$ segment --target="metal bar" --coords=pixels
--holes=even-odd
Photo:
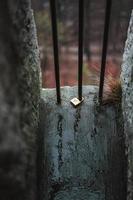
[[[79,0],[79,33],[78,50],[79,48],[78,53],[78,95],[80,102],[82,99],[82,87],[83,71],[83,43],[84,27],[84,0]]]
[[[102,56],[101,67],[100,81],[99,92],[99,102],[102,103],[103,93],[104,81],[105,73],[106,61],[107,55],[108,39],[109,33],[109,29],[111,14],[112,0],[106,0],[106,6],[105,21],[104,31],[103,42]]]
[[[55,73],[56,87],[57,99],[57,103],[60,104],[61,102],[60,86],[60,77],[59,62],[59,56],[58,43],[58,39],[57,24],[56,6],[56,0],[50,0],[51,17],[52,24],[52,28],[53,42],[54,57]]]

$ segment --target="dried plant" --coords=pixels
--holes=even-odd
[[[105,78],[104,93],[103,98],[103,102],[104,104],[113,103],[120,103],[121,101],[122,90],[121,87],[121,83],[120,79],[116,78],[113,77],[112,74],[110,74]]]

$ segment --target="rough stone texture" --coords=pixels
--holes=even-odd
[[[36,171],[35,167],[36,149],[37,151],[35,140],[36,142],[36,128],[38,125],[38,117],[39,102],[38,104],[39,96],[39,89],[40,91],[39,82],[39,57],[38,46],[37,42],[35,25],[34,21],[33,12],[31,9],[30,0],[21,0],[20,2],[16,1],[13,3],[17,6],[11,10],[13,25],[16,30],[18,34],[17,49],[19,53],[19,62],[20,66],[18,69],[18,78],[19,94],[21,105],[22,110],[23,110],[20,121],[21,121],[21,127],[22,133],[25,138],[24,139],[27,145],[27,154],[28,160],[27,171],[28,171],[26,179],[26,187],[29,194],[31,191],[31,199],[34,200],[35,182],[35,175],[34,175]],[[21,99],[23,96],[23,102]],[[12,1],[11,4],[12,6]]]
[[[0,3],[0,71],[0,199],[3,200],[31,200],[35,200],[36,186],[36,174],[35,170],[36,156],[36,136],[38,124],[38,115],[39,93],[40,88],[39,77],[39,61],[37,41],[33,14],[29,0],[2,0]]]
[[[40,161],[40,166],[42,179],[40,188],[41,200],[117,200],[125,200],[126,196],[126,163],[123,126],[121,115],[121,111],[117,107],[112,105],[100,106],[97,103],[97,94],[98,88],[93,86],[83,86],[83,95],[85,99],[81,106],[75,108],[70,104],[70,100],[77,95],[77,87],[65,87],[61,89],[62,97],[62,105],[56,105],[56,93],[54,89],[43,89],[41,96],[43,100],[41,108],[41,117],[40,144],[42,146],[40,154],[42,155],[42,164]]]
[[[127,151],[128,159],[128,195],[127,199],[130,200],[132,200],[133,198],[133,11],[132,14],[128,31],[127,41],[126,42],[124,54],[123,59],[122,72],[121,76],[122,84],[122,93],[123,91],[122,98],[123,107],[124,121],[124,128],[126,136]]]

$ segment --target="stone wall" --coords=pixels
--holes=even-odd
[[[125,142],[123,126],[123,121],[121,113],[121,107],[113,104],[107,104],[100,107],[97,100],[98,92],[98,87],[94,86],[83,86],[83,92],[84,102],[76,108],[71,105],[70,100],[77,96],[78,92],[78,87],[67,87],[61,87],[62,105],[56,105],[56,89],[42,89],[41,95],[42,99],[41,112],[40,134],[42,135],[39,143],[42,148],[40,149],[40,153],[42,161],[41,165],[41,177],[40,175],[41,183],[40,188],[41,200],[49,199],[50,200],[106,200],[126,200],[126,165],[127,161],[125,155]]]
[[[39,58],[37,41],[36,36],[36,31],[34,22],[33,13],[31,9],[30,0],[2,0],[0,3],[0,199],[3,200],[32,200],[36,199],[36,152],[37,148],[36,143],[36,137],[38,125],[39,113],[38,109],[39,105],[40,92],[39,73]]]
[[[126,137],[127,152],[128,160],[128,189],[128,194],[127,198],[128,200],[132,200],[133,198],[133,11],[132,14],[128,31],[127,41],[126,42],[124,54],[123,59],[122,72],[121,76],[122,84],[122,100],[123,108],[124,122],[124,126]]]

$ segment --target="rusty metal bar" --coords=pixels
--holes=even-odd
[[[57,99],[57,103],[60,104],[61,102],[60,84],[60,74],[59,61],[59,57],[58,42],[58,38],[57,23],[56,5],[56,0],[50,0],[51,17],[52,24],[52,28],[53,42],[54,57],[55,73],[56,87]]]
[[[83,71],[83,44],[84,28],[84,0],[79,0],[79,33],[78,50],[79,48],[78,53],[78,97],[81,102],[82,99],[82,87]]]
[[[100,79],[99,94],[99,102],[102,103],[103,93],[104,82],[105,74],[106,61],[107,55],[108,40],[109,32],[109,27],[111,15],[112,0],[106,0],[106,6],[105,21],[104,30],[103,43],[102,54],[101,69]]]

